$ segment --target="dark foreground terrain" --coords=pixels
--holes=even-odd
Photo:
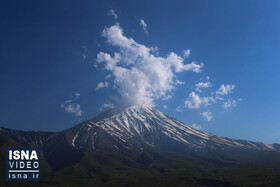
[[[145,154],[139,155],[134,158],[121,155],[117,157],[111,154],[95,154],[94,158],[90,153],[86,153],[80,162],[67,167],[53,170],[51,166],[44,161],[41,162],[41,182],[5,182],[5,174],[4,166],[5,162],[3,151],[1,154],[1,174],[0,182],[1,186],[89,186],[279,186],[280,182],[280,163],[267,162],[257,163],[237,163],[221,160],[212,160],[198,159],[179,154],[169,153],[163,153]]]

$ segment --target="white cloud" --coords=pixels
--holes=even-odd
[[[178,112],[182,112],[182,108],[180,106],[176,108],[177,113]]]
[[[110,103],[104,103],[106,104],[102,104],[102,105],[99,109],[100,111],[104,111],[110,109],[112,109],[116,106],[114,104]]]
[[[162,108],[167,109],[167,106],[165,105],[162,106],[164,107]]]
[[[68,105],[63,107],[64,108],[66,112],[72,113],[76,116],[79,117],[81,116],[83,112],[80,107],[80,104],[78,104],[72,103]]]
[[[197,125],[194,123],[190,126],[193,128],[197,130],[201,130],[203,128],[199,125]]]
[[[232,92],[232,91],[235,87],[235,85],[229,85],[231,84],[226,85],[222,84],[219,89],[216,93],[218,95],[226,95]]]
[[[157,46],[155,47],[150,47],[151,51],[151,53],[154,53],[155,55],[159,55],[159,50]]]
[[[196,89],[196,91],[201,92],[200,88],[208,88],[212,86],[211,82],[207,82],[209,81],[205,82],[200,82],[195,85]]]
[[[215,99],[220,101],[225,99],[222,97],[216,96]]]
[[[162,97],[163,102],[164,101],[168,100],[172,98],[172,95],[168,94]]]
[[[118,17],[118,16],[115,11],[115,10],[112,9],[108,11],[107,15],[112,16],[113,16],[114,19],[117,19]]]
[[[95,90],[96,90],[96,91],[109,86],[109,84],[106,80],[103,84],[103,82],[100,82],[97,86]]]
[[[182,85],[186,83],[178,80],[176,80],[175,83],[175,85]]]
[[[189,56],[191,53],[190,49],[185,50],[181,51],[183,52],[183,57],[185,58],[189,57]]]
[[[86,59],[88,55],[88,51],[87,46],[82,46],[81,48],[81,52],[79,53],[82,57],[83,61],[84,60]]]
[[[232,109],[232,108],[237,106],[237,102],[234,100],[228,99],[227,101],[223,103],[223,108],[226,109]]]
[[[106,79],[110,79],[112,76],[113,75],[109,74],[105,76]]]
[[[147,36],[148,34],[148,32],[147,25],[143,19],[140,20],[140,25],[144,31]]]
[[[121,96],[123,102],[131,104],[141,104],[150,106],[154,106],[154,99],[163,99],[169,96],[171,91],[175,90],[176,81],[174,78],[176,73],[186,71],[201,72],[202,64],[197,64],[194,62],[187,64],[183,63],[184,59],[175,53],[172,52],[165,57],[160,57],[156,56],[152,53],[152,49],[144,45],[138,43],[131,38],[124,37],[122,28],[118,25],[113,25],[112,27],[106,28],[102,31],[102,36],[106,38],[108,44],[117,48],[113,55],[102,52],[98,52],[97,59],[98,64],[105,63],[105,69],[112,73],[114,80],[114,85]]]
[[[81,108],[80,104],[79,104],[73,100],[79,99],[78,98],[80,97],[80,93],[75,93],[75,95],[73,95],[70,97],[74,99],[65,100],[62,105],[60,105],[62,109],[63,107],[65,111],[69,113],[73,113],[76,117],[78,117],[82,116],[83,112]]]
[[[217,101],[212,97],[201,97],[194,92],[191,92],[184,102],[186,107],[190,109],[199,109],[201,105],[207,106],[212,103]]]
[[[195,86],[199,88],[207,88],[212,86],[210,82],[200,82],[195,85]]]
[[[201,114],[206,121],[210,121],[212,119],[213,115],[213,113],[209,111],[205,111],[207,112],[202,112]]]
[[[74,100],[65,100],[64,103],[68,104],[66,103],[70,103]]]
[[[185,104],[189,109],[195,109],[193,108],[197,109],[201,107],[200,106],[201,104],[202,106],[203,102],[199,95],[195,95],[197,94],[195,92],[191,92],[188,97],[187,99],[186,97]]]
[[[80,96],[80,93],[76,93],[75,96],[77,98],[81,97]]]

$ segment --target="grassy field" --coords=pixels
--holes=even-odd
[[[246,164],[244,163],[232,163],[221,161],[215,163],[191,157],[184,155],[167,153],[155,155],[145,155],[140,158],[118,156],[107,154],[93,155],[88,153],[84,157],[80,162],[74,165],[56,170],[52,170],[46,162],[42,161],[41,174],[41,182],[6,182],[5,180],[3,156],[1,159],[0,165],[1,169],[0,182],[1,186],[279,186],[280,182],[280,165],[271,163]]]

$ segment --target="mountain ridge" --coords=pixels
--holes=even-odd
[[[152,108],[140,106],[130,105],[103,112],[91,119],[82,122],[68,129],[57,132],[25,131],[13,130],[1,127],[0,132],[0,185],[5,183],[5,163],[6,147],[33,147],[39,148],[41,157],[42,183],[66,186],[76,186],[82,184],[86,186],[126,186],[144,186],[150,184],[165,186],[186,184],[182,186],[198,186],[208,184],[215,186],[232,186],[240,184],[241,179],[246,186],[249,180],[252,185],[259,184],[254,180],[258,177],[262,182],[266,175],[265,184],[273,185],[279,183],[280,169],[280,144],[269,145],[245,140],[236,140],[217,136],[197,130]],[[241,175],[239,171],[244,171]],[[36,185],[41,186],[41,182]]]
[[[113,142],[115,142],[114,147],[117,148],[120,146],[127,148],[142,149],[140,144],[145,144],[148,146],[170,151],[177,151],[182,152],[182,150],[187,148],[186,152],[192,150],[194,151],[206,149],[210,150],[219,149],[245,149],[265,151],[280,151],[280,144],[265,144],[261,142],[257,142],[245,140],[240,140],[217,136],[213,134],[208,133],[197,130],[188,125],[168,116],[157,110],[141,105],[125,105],[100,113],[95,117],[63,131],[56,132],[34,131],[26,131],[14,130],[2,127],[0,127],[0,132],[6,132],[6,135],[9,135],[18,141],[23,142],[32,146],[43,146],[43,144],[61,133],[66,133],[68,141],[75,148],[83,148],[85,145],[90,146],[94,149],[95,142],[98,137],[98,133],[110,135]],[[168,148],[167,144],[172,144]]]

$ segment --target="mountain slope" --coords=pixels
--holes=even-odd
[[[35,186],[47,185],[75,186],[83,184],[82,186],[155,186],[159,185],[164,186],[176,185],[180,186],[198,186],[202,185],[217,186],[229,186],[234,185],[255,186],[260,184],[273,185],[279,183],[280,169],[280,144],[269,145],[262,143],[243,140],[235,140],[217,136],[197,130],[171,117],[165,115],[159,111],[143,106],[123,106],[102,113],[90,120],[85,121],[69,129],[59,132],[32,132],[13,130],[5,128],[0,128],[0,185],[5,184],[5,152],[7,147],[38,147],[41,151],[42,181]]]
[[[0,127],[0,144],[3,145],[8,144],[6,145],[11,145],[11,144],[24,146],[29,147],[35,147],[42,148],[42,147],[47,140],[57,133],[52,132],[48,132],[30,131],[26,131],[14,130],[2,127]]]
[[[259,142],[255,142],[243,140],[236,140],[217,136],[197,130],[185,124],[154,109],[145,106],[133,105],[116,108],[102,113],[90,120],[85,121],[69,129],[59,132],[29,132],[12,130],[4,128],[0,128],[0,144],[2,148],[9,146],[39,147],[43,156],[53,168],[61,168],[79,162],[83,157],[85,152],[98,153],[109,153],[127,155],[127,154],[136,155],[158,151],[165,151],[181,153],[191,155],[198,157],[217,158],[225,158],[229,160],[237,160],[259,158],[255,155],[261,154],[260,159],[266,158],[268,154],[278,155],[280,148],[279,144],[270,145]]]
[[[121,107],[108,111],[104,112],[91,120],[85,121],[76,128],[76,132],[72,139],[72,146],[78,148],[83,148],[84,146],[88,146],[94,149],[103,135],[100,132],[105,133],[110,136],[112,145],[117,149],[121,147],[132,150],[142,150],[144,146],[163,150],[184,152],[189,151],[226,150],[246,150],[269,151],[277,151],[279,150],[276,145],[270,145],[259,142],[255,142],[243,140],[235,140],[227,138],[224,138],[197,130],[175,119],[165,115],[159,111],[143,106],[136,106],[131,106]]]

